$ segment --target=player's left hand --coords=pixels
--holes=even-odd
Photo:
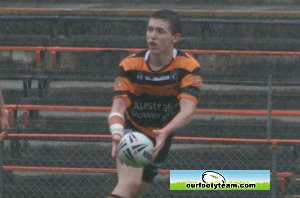
[[[165,132],[161,129],[156,129],[158,130],[153,130],[154,134],[155,132],[156,138],[156,143],[154,149],[153,148],[152,161],[154,161],[155,160],[158,154],[163,147],[167,136]]]

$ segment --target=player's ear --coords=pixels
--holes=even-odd
[[[173,35],[173,42],[174,44],[178,42],[181,38],[181,34],[179,33],[177,33]]]

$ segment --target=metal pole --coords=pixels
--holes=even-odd
[[[272,143],[272,169],[271,186],[271,197],[273,198],[277,198],[277,186],[278,188],[277,181],[277,145],[276,143]]]
[[[271,187],[271,196],[272,198],[276,198],[277,196],[277,145],[276,143],[272,143],[272,150],[271,148],[272,154],[272,168]],[[268,90],[267,107],[268,111],[267,126],[267,138],[270,139],[272,138],[272,75],[269,75],[268,78]]]
[[[272,75],[269,75],[268,80],[268,92],[267,105],[268,111],[267,128],[267,138],[270,139],[272,135],[271,129],[272,125]]]

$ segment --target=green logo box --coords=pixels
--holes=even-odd
[[[270,190],[270,170],[170,170],[170,190]]]

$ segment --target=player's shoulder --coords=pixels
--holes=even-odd
[[[200,67],[200,65],[198,61],[191,55],[181,50],[179,50],[178,49],[177,54],[175,61],[176,67],[186,69],[191,71],[195,69]]]
[[[120,62],[120,66],[126,71],[127,70],[132,70],[136,69],[139,65],[141,65],[142,61],[144,61],[144,58],[147,51],[145,50],[141,50],[143,51],[140,51],[136,53],[134,53],[126,57]]]

